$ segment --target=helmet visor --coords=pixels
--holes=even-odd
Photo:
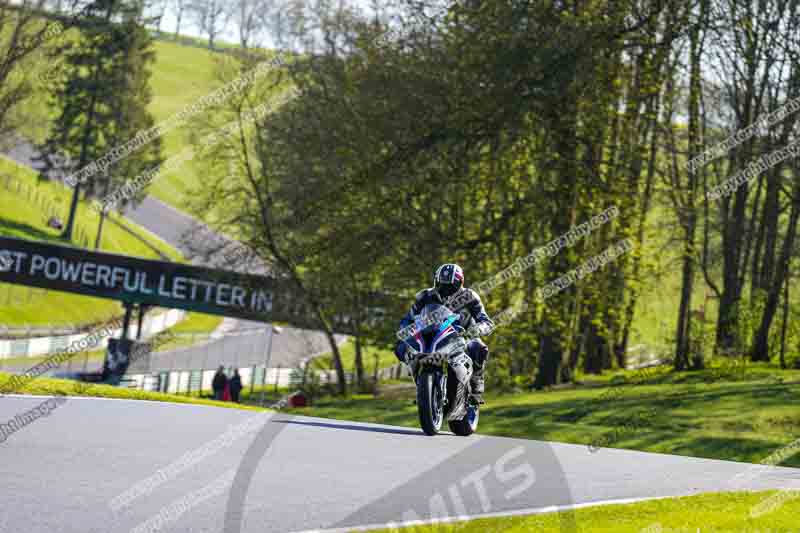
[[[457,292],[460,287],[460,284],[450,283],[437,283],[436,287],[437,291],[443,298],[447,298],[451,296]]]

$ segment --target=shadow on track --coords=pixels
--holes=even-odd
[[[326,428],[383,433],[420,436],[424,435],[421,430],[410,430],[374,427],[369,427],[357,425],[336,423],[313,422],[309,422],[293,420],[274,420],[273,423],[293,424]]]

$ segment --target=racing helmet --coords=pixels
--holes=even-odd
[[[434,277],[434,286],[440,296],[444,298],[450,297],[463,287],[464,281],[464,276],[463,269],[459,266],[455,264],[442,264],[436,271]]]

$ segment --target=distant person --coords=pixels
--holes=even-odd
[[[212,383],[212,387],[214,394],[214,399],[220,401],[224,401],[224,396],[228,383],[228,379],[224,372],[224,367],[220,366],[214,376]]]
[[[240,403],[240,393],[242,388],[241,378],[237,368],[236,370],[235,368],[233,377],[230,380],[229,384],[231,400],[236,403]]]

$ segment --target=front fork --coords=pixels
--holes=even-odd
[[[442,404],[443,408],[447,406],[448,403],[447,390],[448,364],[446,360],[442,362],[441,374],[439,378],[439,387],[441,391],[442,397]],[[415,385],[418,386],[418,381],[423,369],[423,365],[417,365],[416,369],[416,373],[414,377]]]

